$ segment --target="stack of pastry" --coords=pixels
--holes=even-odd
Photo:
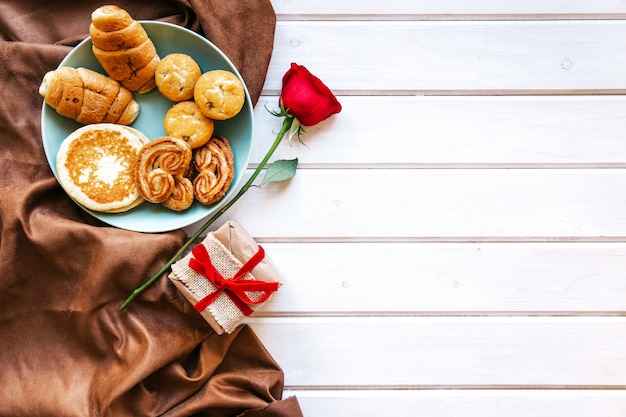
[[[230,187],[234,176],[234,154],[227,139],[222,137],[211,138],[207,143],[193,151],[188,142],[179,138],[165,136],[146,143],[139,151],[134,170],[135,182],[139,192],[146,201],[162,205],[176,211],[181,211],[190,207],[195,199],[205,205],[214,203],[222,199]]]
[[[242,82],[233,72],[224,70],[213,70],[202,73],[200,68],[193,58],[188,55],[180,53],[173,53],[164,57],[158,65],[155,76],[156,84],[160,93],[175,103],[166,114],[164,122],[164,128],[167,135],[181,138],[189,142],[193,149],[199,148],[208,142],[212,136],[214,128],[214,120],[225,120],[235,117],[242,109],[245,102],[245,89]]]
[[[155,82],[160,93],[173,102],[178,103],[190,100],[194,102],[203,115],[213,120],[225,120],[235,117],[241,110],[245,102],[245,88],[240,79],[231,71],[216,69],[202,73],[200,68],[193,58],[188,55],[180,53],[173,53],[164,57],[157,66],[155,77]]]
[[[92,14],[92,22],[89,29],[93,45],[93,53],[105,71],[107,75],[85,68],[61,67],[46,74],[38,91],[47,104],[54,108],[58,114],[75,120],[84,124],[111,123],[130,125],[139,115],[139,105],[131,92],[146,93],[155,87],[155,70],[160,60],[153,43],[140,23],[132,18],[125,10],[113,5],[98,7]]]
[[[141,195],[148,201],[152,203],[161,203],[165,206],[174,210],[183,210],[189,207],[193,201],[193,192],[190,181],[184,175],[188,170],[192,157],[191,148],[184,140],[170,137],[161,137],[147,143],[140,149],[134,170],[135,176],[135,182]]]
[[[218,69],[202,73],[201,68],[191,56],[181,53],[172,53],[161,59],[142,25],[131,17],[127,11],[115,5],[105,5],[93,10],[89,30],[94,55],[107,75],[85,68],[61,67],[45,75],[39,90],[45,101],[61,115],[87,125],[71,134],[60,148],[57,162],[62,184],[68,193],[84,206],[95,211],[125,211],[144,201],[159,204],[176,211],[188,209],[195,200],[206,206],[222,199],[232,184],[234,173],[234,153],[227,138],[214,135],[214,120],[228,120],[240,112],[245,102],[245,86],[233,72]],[[166,98],[174,103],[165,116],[163,124],[166,135],[151,141],[135,129],[118,126],[133,124],[139,113],[139,105],[132,92],[145,93],[155,88]]]
[[[214,120],[225,120],[236,116],[241,110],[245,102],[245,90],[243,84],[233,72],[222,70],[212,70],[202,74],[199,66],[192,57],[181,53],[174,53],[163,57],[156,70],[155,79],[158,90],[167,98],[175,103],[166,113],[163,124],[166,135],[184,140],[192,150],[193,158],[190,168],[185,176],[193,185],[191,189],[194,199],[205,205],[212,204],[222,199],[230,187],[234,177],[234,153],[227,138],[220,136],[214,136]],[[189,194],[189,182],[176,178],[180,196]],[[188,207],[178,201],[189,201],[178,196],[176,206],[163,203],[167,207],[178,210]]]

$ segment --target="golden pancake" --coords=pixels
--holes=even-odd
[[[56,165],[59,182],[69,196],[87,209],[100,212],[120,212],[129,210],[143,202],[134,181],[134,167],[138,152],[148,140],[142,133],[130,127],[113,124],[102,123],[83,126],[72,133],[61,143],[57,156]]]

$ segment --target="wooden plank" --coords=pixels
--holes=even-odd
[[[257,310],[257,316],[330,315],[412,314],[417,315],[501,314],[537,315],[542,314],[622,314],[626,309],[626,289],[623,284],[626,267],[626,244],[622,243],[436,243],[273,243],[263,243],[267,255],[278,265],[284,276],[284,284],[273,298]]]
[[[306,417],[353,417],[357,409],[360,417],[376,417],[393,414],[399,416],[474,417],[497,416],[520,417],[549,417],[560,416],[593,417],[623,417],[626,413],[626,392],[610,390],[553,390],[547,391],[533,390],[368,390],[332,391],[285,390],[284,397],[296,396]]]
[[[506,2],[495,0],[454,0],[443,2],[435,0],[393,0],[385,2],[377,2],[357,0],[344,0],[339,2],[331,0],[273,0],[272,3],[279,19],[285,20],[302,19],[330,19],[371,18],[400,20],[407,19],[490,19],[499,18],[504,19],[573,18],[578,17],[617,18],[626,13],[626,5],[622,2],[614,0],[607,0],[574,2],[561,0],[512,2]]]
[[[321,124],[307,129],[302,137],[307,146],[303,146],[295,141],[290,145],[285,141],[275,154],[275,159],[299,158],[300,166],[317,167],[356,167],[360,166],[393,167],[462,167],[526,166],[592,167],[626,166],[626,151],[623,134],[626,129],[626,96],[560,96],[422,97],[341,96],[342,112]],[[277,96],[262,96],[255,110],[255,142],[251,163],[258,164],[273,141],[282,121],[270,114],[268,110],[277,110]],[[384,117],[372,117],[373,109],[394,109],[385,112]]]
[[[263,343],[285,372],[285,382],[291,389],[308,388],[332,389],[336,388],[357,389],[365,387],[384,387],[388,389],[433,388],[621,388],[626,387],[626,317],[375,317],[259,318],[251,317],[249,322]]]
[[[494,169],[488,170],[454,169],[423,170],[417,169],[301,169],[289,182],[268,184],[261,189],[251,189],[220,220],[235,219],[241,222],[253,236],[266,240],[368,240],[382,239],[418,241],[444,240],[457,241],[547,240],[552,241],[601,240],[623,240],[626,235],[626,224],[623,213],[626,202],[626,193],[617,192],[626,188],[626,176],[621,169]]]
[[[319,21],[299,22],[277,22],[275,48],[270,64],[265,87],[265,94],[278,94],[282,77],[292,61],[305,65],[339,94],[389,94],[393,95],[438,94],[550,94],[613,93],[626,91],[626,74],[621,70],[626,64],[626,55],[613,52],[626,49],[626,21],[600,21],[440,22],[377,22],[369,21],[336,23]],[[372,115],[383,119],[387,113],[384,108]]]

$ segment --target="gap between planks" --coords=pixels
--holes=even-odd
[[[308,13],[295,13],[291,14],[281,13],[277,13],[276,17],[278,21],[393,21],[552,21],[575,20],[622,20],[626,19],[626,13],[599,13],[595,14],[585,13],[517,13],[519,14],[503,13],[476,14],[468,13],[451,13],[397,14],[399,13],[379,14],[374,13],[368,14],[360,14],[356,13],[348,14],[318,13],[320,14]]]
[[[353,396],[371,395],[372,390],[384,395],[392,392],[431,391],[450,391],[454,390],[463,391],[517,391],[521,390],[528,391],[571,391],[573,396],[579,391],[621,391],[626,390],[626,385],[516,385],[512,384],[502,385],[440,385],[434,384],[432,385],[328,385],[324,386],[318,385],[311,386],[303,385],[285,385],[285,391],[303,391],[317,393],[317,396],[322,396],[329,395],[329,391],[333,392],[337,395],[346,396],[345,391],[350,391]],[[618,393],[626,396],[626,391]]]
[[[395,97],[402,96],[431,97],[447,96],[456,97],[461,96],[470,97],[497,96],[495,97],[542,96],[556,97],[561,96],[575,96],[626,95],[626,89],[619,88],[609,89],[604,88],[600,89],[509,89],[443,89],[439,90],[431,89],[417,89],[395,90],[386,89],[368,90],[366,89],[360,90],[333,88],[333,93],[337,96],[388,96]],[[264,88],[261,94],[264,96],[279,96],[281,91],[276,89]]]
[[[417,318],[439,317],[450,318],[469,317],[476,318],[489,318],[498,317],[502,318],[519,317],[569,317],[567,318],[593,317],[603,318],[610,317],[626,317],[626,311],[517,311],[378,311],[374,312],[354,311],[326,311],[268,312],[261,310],[255,312],[256,319],[269,318],[292,318],[296,319],[301,318],[341,318],[346,317],[369,318],[375,317],[380,318],[412,317]]]

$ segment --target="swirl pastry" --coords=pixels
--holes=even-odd
[[[149,142],[140,149],[135,167],[135,182],[140,194],[148,201],[154,203],[161,203],[168,199],[176,188],[176,177],[181,176],[186,172],[191,162],[192,154],[190,146],[182,139],[164,136]]]
[[[163,201],[162,205],[167,208],[176,211],[181,211],[185,210],[191,206],[194,200],[194,189],[191,180],[182,175],[176,175],[174,178],[174,188],[172,193],[167,199]]]
[[[201,203],[206,205],[214,203],[223,198],[232,183],[234,175],[234,155],[229,142],[225,137],[213,137],[206,144],[201,147],[196,149],[194,153],[194,165],[198,173],[193,182],[195,198]]]

